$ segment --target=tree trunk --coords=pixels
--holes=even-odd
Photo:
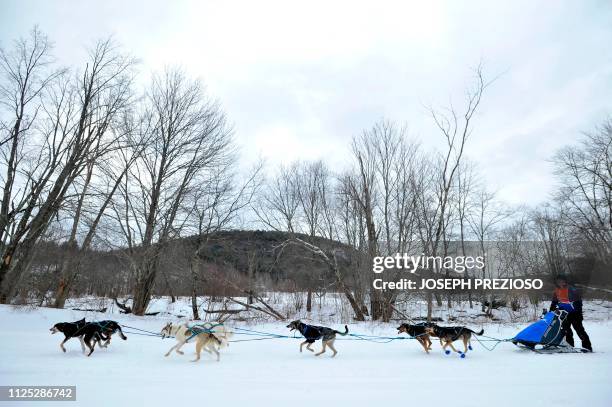
[[[363,312],[353,295],[342,283],[341,287],[352,308],[354,313],[355,313],[355,320],[360,321],[365,321],[365,317]]]
[[[468,295],[468,300],[470,309],[473,309],[473,302],[472,291],[470,290],[469,289],[467,293]],[[469,279],[469,275],[466,270],[466,278]]]
[[[147,260],[139,272],[139,278],[137,278],[134,288],[133,303],[133,314],[141,316],[145,314],[147,308],[150,302],[156,274],[155,271],[155,263]]]
[[[441,307],[443,304],[442,295],[441,297],[440,293],[436,292],[435,295],[436,303],[438,307]]]
[[[312,289],[310,288],[308,288],[306,306],[306,311],[310,313],[312,310]]]
[[[197,290],[195,280],[192,285],[192,292],[191,301],[193,316],[193,320],[200,320],[199,312],[197,302]]]
[[[256,252],[252,252],[247,255],[248,263],[249,293],[248,292],[247,303],[250,305],[254,304],[253,292],[254,292],[256,288],[255,279],[257,256]]]
[[[77,176],[82,168],[77,166],[75,162],[68,161],[56,180],[46,199],[30,223],[27,233],[23,241],[18,244],[19,248],[19,261],[15,263],[11,261],[17,249],[17,243],[15,242],[8,246],[4,253],[4,260],[0,266],[0,282],[2,285],[2,293],[0,296],[0,303],[7,303],[13,295],[16,284],[26,270],[34,255],[35,245],[38,240],[45,232],[49,224],[50,219],[56,214],[58,209],[63,201],[67,190]],[[73,152],[71,158],[73,161],[76,154]]]
[[[200,264],[199,263],[198,253],[196,250],[196,253],[192,259],[191,266],[192,290],[191,297],[191,302],[193,317],[194,320],[200,320],[199,312],[197,302],[197,281],[198,283],[197,272],[198,274]]]
[[[55,308],[62,309],[65,307],[65,303],[68,297],[73,283],[77,273],[67,276],[68,280],[64,277],[60,277],[60,281],[56,292],[53,307]]]
[[[372,287],[370,295],[370,306],[371,316],[372,320],[377,320],[381,318],[383,314],[383,303],[381,300],[381,296],[379,291],[373,288]]]

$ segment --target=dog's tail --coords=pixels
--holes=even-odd
[[[117,329],[121,338],[121,339],[126,340],[127,340],[127,338],[122,331],[121,327],[122,326],[118,325],[118,329]]]
[[[212,336],[219,346],[221,346],[223,344],[222,340],[218,338],[215,334],[211,333],[209,334]]]
[[[482,330],[480,332],[476,332],[472,330],[472,332],[476,335],[480,336],[484,334],[484,329],[480,329]]]
[[[346,324],[345,327],[345,331],[343,332],[338,331],[334,330],[334,332],[343,336],[347,335],[349,332],[348,326]]]
[[[226,330],[226,329],[222,324],[218,329],[219,334],[217,335],[221,342],[218,346],[223,347],[229,346],[229,341],[233,336],[233,332]]]

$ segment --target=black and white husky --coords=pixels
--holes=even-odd
[[[85,353],[85,344],[83,338],[84,333],[82,331],[86,324],[87,324],[85,318],[77,321],[71,322],[64,322],[56,323],[50,330],[52,334],[59,332],[63,333],[65,336],[64,340],[60,343],[60,347],[64,353],[66,351],[64,345],[69,339],[74,338],[78,338],[81,344],[82,352]]]
[[[118,323],[113,321],[86,322],[84,318],[80,320],[72,322],[61,322],[54,325],[50,330],[52,334],[61,332],[66,336],[60,344],[61,351],[66,352],[64,345],[70,338],[79,338],[83,353],[86,353],[86,345],[89,349],[88,357],[93,353],[96,341],[100,347],[107,347],[110,342],[111,337],[115,332],[119,332],[120,337],[124,340],[128,339],[123,333]]]

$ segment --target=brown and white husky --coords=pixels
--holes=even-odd
[[[176,324],[168,323],[161,331],[162,338],[169,337],[175,337],[177,342],[165,355],[167,358],[173,350],[182,355],[185,353],[180,348],[194,338],[196,341],[196,358],[192,362],[198,361],[202,350],[216,355],[218,362],[220,359],[219,349],[229,345],[228,341],[231,337],[232,333],[226,329],[222,323],[206,322],[206,323],[189,326],[187,323],[181,324]]]

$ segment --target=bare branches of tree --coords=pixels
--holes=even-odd
[[[271,180],[266,183],[258,200],[253,206],[253,210],[262,223],[275,230],[285,230],[291,233],[298,232],[298,211],[300,203],[298,180],[298,164],[296,163],[288,167],[281,166],[276,174]]]
[[[210,292],[276,319],[284,319],[287,310],[277,311],[267,297],[268,289],[293,290],[296,310],[302,307],[304,290],[307,294],[306,309],[310,312],[314,293],[321,299],[334,286],[357,319],[389,320],[395,315],[406,316],[399,308],[403,300],[396,290],[377,290],[372,285],[372,265],[374,257],[408,253],[432,257],[476,254],[485,256],[496,250],[497,269],[486,263],[478,278],[498,275],[553,274],[575,270],[574,263],[582,262],[587,273],[609,269],[612,257],[612,123],[608,121],[581,138],[580,143],[560,149],[553,160],[560,185],[552,201],[535,209],[519,208],[512,217],[495,195],[478,183],[477,167],[467,160],[467,148],[489,84],[480,65],[475,69],[473,81],[461,104],[427,109],[443,148],[429,152],[408,137],[406,126],[380,119],[352,139],[345,168],[332,171],[325,160],[295,162],[278,168],[264,180],[262,163],[248,169],[242,168],[225,112],[199,81],[188,77],[182,70],[169,68],[158,74],[139,91],[134,83],[136,61],[111,40],[96,41],[81,69],[59,69],[53,61],[51,42],[35,28],[28,37],[15,42],[0,52],[0,300],[5,302],[31,295],[39,302],[63,307],[72,292],[100,292],[111,297],[123,296],[121,305],[138,315],[144,315],[153,295],[190,296],[194,319],[200,318],[201,294]],[[291,270],[289,262],[278,268],[280,254],[290,245],[300,253],[295,257],[304,261]],[[419,270],[419,276],[445,275],[458,271],[434,261],[430,270]],[[434,300],[442,305],[441,291],[426,291],[428,319],[432,317]],[[105,260],[103,277],[91,270],[94,254]],[[258,221],[265,232],[236,231],[239,227]],[[227,241],[242,233],[239,244],[227,251]],[[385,279],[396,280],[401,274],[385,269]],[[232,297],[245,294],[247,301]]]
[[[250,205],[261,184],[261,174],[263,163],[259,163],[249,172],[249,176],[237,186],[238,177],[233,171],[233,157],[222,165],[214,168],[209,172],[204,172],[197,178],[197,182],[190,192],[187,202],[190,207],[186,208],[188,226],[195,234],[194,242],[188,255],[190,259],[190,273],[192,280],[192,289],[191,296],[193,319],[200,319],[197,301],[199,282],[206,279],[201,276],[205,272],[202,260],[204,250],[213,234],[229,226],[234,219],[240,214],[243,209]]]
[[[609,260],[612,256],[612,121],[608,120],[595,131],[584,135],[579,145],[566,147],[559,150],[553,159],[561,186],[557,194],[557,202],[567,209],[563,212],[563,222],[586,240],[599,258]]]
[[[39,110],[42,114],[37,129],[29,161],[22,160],[23,167],[17,170],[23,176],[20,182],[24,192],[18,204],[8,196],[3,198],[2,204],[20,208],[19,219],[13,218],[16,225],[3,247],[3,261],[0,267],[0,279],[3,285],[2,300],[6,301],[23,272],[27,269],[36,243],[43,234],[53,216],[58,213],[72,185],[86,170],[89,164],[108,152],[114,145],[114,135],[108,131],[114,119],[130,100],[133,59],[124,55],[111,40],[100,41],[90,50],[89,61],[82,73],[72,76],[67,73],[42,80],[46,84],[33,93],[40,94],[44,90]],[[33,59],[32,55],[41,55],[38,60],[43,61],[42,56],[47,48],[46,41],[34,34],[32,49],[40,49],[13,61],[20,66]],[[18,88],[26,89],[22,94],[21,101],[28,101],[26,81],[18,74],[11,77],[19,83]],[[18,142],[19,130],[13,133],[13,145]],[[21,52],[29,47],[22,45]]]
[[[282,255],[282,251],[289,245],[295,245],[304,249],[313,254],[326,264],[336,277],[336,282],[348,300],[355,314],[355,319],[359,321],[364,321],[365,317],[362,308],[347,285],[338,264],[338,249],[332,251],[331,255],[329,255],[319,247],[296,237],[294,237],[285,241],[275,248],[278,252],[277,256]]]
[[[225,116],[218,104],[207,96],[200,82],[192,80],[179,70],[169,69],[162,74],[155,76],[146,96],[142,109],[137,114],[134,132],[144,134],[147,142],[138,158],[130,168],[120,195],[121,199],[114,207],[117,222],[130,249],[130,260],[135,279],[133,311],[138,315],[144,314],[150,300],[158,270],[158,258],[165,243],[170,239],[178,237],[192,211],[185,211],[186,201],[190,194],[201,200],[207,191],[197,192],[197,186],[203,178],[215,177],[215,171],[227,166],[232,157],[232,130],[227,124]],[[224,189],[227,185],[217,184],[216,188]]]
[[[434,161],[435,175],[432,183],[435,193],[435,199],[420,198],[421,212],[424,216],[420,223],[428,229],[420,234],[425,255],[437,256],[448,237],[448,229],[451,216],[449,212],[452,208],[452,194],[456,191],[457,177],[464,155],[468,139],[472,131],[474,118],[481,104],[484,92],[491,82],[485,80],[481,64],[474,70],[474,83],[466,92],[465,105],[460,113],[451,103],[446,109],[438,110],[430,107],[429,111],[435,124],[446,143],[445,149]],[[431,319],[432,308],[432,294],[428,292],[428,319]],[[431,194],[426,188],[421,190],[431,198]],[[440,270],[430,270],[435,273]]]

